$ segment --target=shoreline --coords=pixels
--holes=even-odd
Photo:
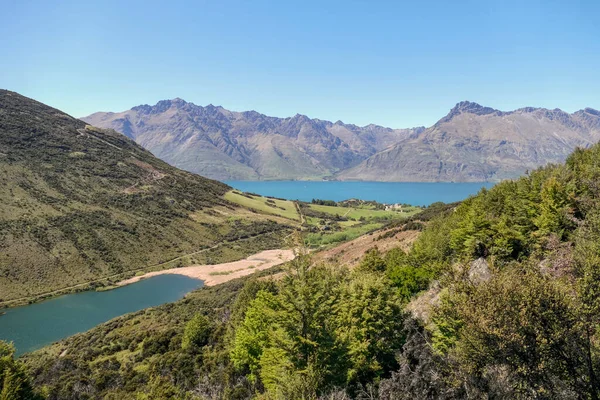
[[[176,274],[185,276],[196,279],[202,280],[205,286],[213,286],[263,270],[279,265],[292,260],[295,258],[294,251],[289,249],[278,249],[274,250],[266,250],[255,254],[241,260],[225,263],[209,265],[196,265],[181,267],[149,272],[144,274],[119,281],[112,287],[116,288],[124,286],[152,277],[165,274]]]
[[[8,300],[0,302],[0,316],[8,309],[29,305],[65,295],[89,291],[105,291],[112,290],[127,284],[133,283],[145,278],[163,273],[180,274],[204,281],[204,285],[211,286],[250,274],[254,271],[262,270],[279,265],[294,258],[293,250],[278,249],[263,251],[234,262],[211,265],[196,265],[148,272],[141,275],[125,278],[128,272],[120,273],[121,277],[113,276],[107,276],[93,281],[85,282],[72,286],[48,292],[21,298]],[[244,262],[245,261],[253,261],[249,264],[245,265],[241,265],[236,269],[247,269],[250,271],[237,271],[233,268],[225,269],[221,271],[214,271],[215,267]],[[208,273],[213,272],[217,273],[221,272],[222,276],[206,276],[206,279],[198,276],[192,271],[186,271],[188,268],[208,270]],[[277,258],[268,265],[261,265],[268,256]],[[278,259],[277,255],[269,254],[272,252],[282,253],[283,260]],[[260,268],[253,269],[248,267],[260,264]],[[170,260],[160,265],[172,262],[174,260]],[[115,279],[113,278],[120,279],[116,282],[110,280]],[[197,274],[203,276],[206,275],[201,272]],[[209,250],[210,248],[201,250],[202,251]],[[142,269],[147,269],[150,267],[145,267]]]

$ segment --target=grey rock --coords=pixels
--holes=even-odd
[[[476,284],[480,284],[488,281],[491,279],[492,275],[489,265],[485,258],[481,257],[471,262],[469,267],[468,274],[468,278],[471,283]]]

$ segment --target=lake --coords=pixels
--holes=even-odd
[[[97,325],[124,314],[178,300],[187,293],[202,286],[202,281],[179,275],[165,274],[143,280],[136,283],[111,290],[99,292],[91,291],[65,295],[38,303],[25,306],[6,309],[0,311],[7,314],[0,316],[0,339],[14,342],[18,354],[35,350],[46,345],[80,332],[86,331]]]
[[[179,275],[161,275],[110,291],[98,292],[92,291],[66,295],[31,305],[1,310],[7,314],[0,316],[0,340],[13,341],[19,354],[32,351],[71,335],[88,330],[97,325],[124,314],[178,300],[191,291],[202,286],[202,281]],[[420,183],[376,182],[300,181],[230,181],[225,182],[238,190],[287,199],[309,201],[315,198],[339,201],[354,198],[373,200],[384,203],[406,203],[414,205],[428,205],[436,201],[451,202],[458,201],[478,192],[483,187],[492,187],[492,183]]]
[[[269,196],[293,200],[299,200],[309,202],[313,199],[319,199],[339,201],[354,198],[365,200],[372,200],[382,203],[404,203],[414,205],[426,206],[434,202],[440,201],[448,203],[458,201],[477,193],[482,187],[491,188],[495,183],[442,183],[420,182],[369,182],[347,181],[225,181],[225,183],[239,190]]]

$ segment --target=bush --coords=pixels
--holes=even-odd
[[[181,345],[183,349],[188,349],[192,347],[201,347],[207,344],[212,330],[212,324],[205,315],[197,314],[185,325],[184,333]]]

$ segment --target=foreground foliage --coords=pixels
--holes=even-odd
[[[358,385],[365,384],[385,376],[396,367],[395,353],[400,350],[404,340],[402,325],[404,314],[400,306],[400,300],[385,277],[362,272],[351,273],[322,266],[309,268],[310,264],[306,258],[300,257],[292,263],[292,269],[276,287],[276,291],[260,290],[249,305],[242,323],[237,327],[231,353],[232,361],[238,369],[248,371],[250,379],[258,385],[264,385],[268,398],[313,398],[327,389],[337,386],[348,386],[351,390]]]
[[[31,383],[24,366],[21,362],[14,360],[14,348],[10,345],[0,341],[0,400],[38,399],[42,397],[34,393]]]

